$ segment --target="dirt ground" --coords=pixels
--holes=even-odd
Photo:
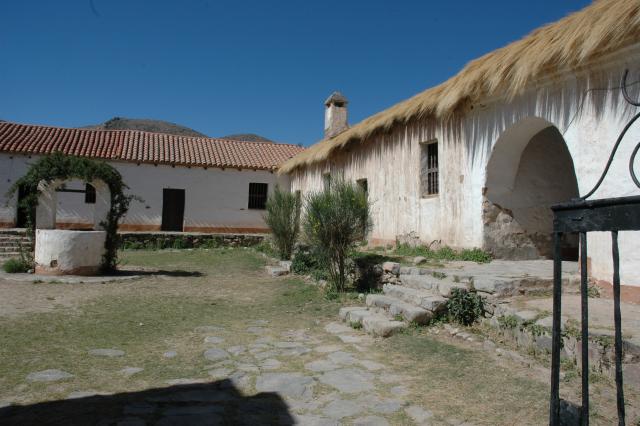
[[[126,269],[146,271],[143,277],[104,283],[34,283],[0,280],[0,407],[0,424],[316,424],[534,425],[547,423],[549,375],[543,363],[525,361],[519,355],[503,356],[484,349],[482,339],[472,343],[456,341],[439,325],[412,329],[387,339],[375,339],[336,321],[340,305],[357,303],[358,294],[346,294],[329,301],[318,288],[295,277],[269,277],[264,271],[265,258],[250,249],[204,250],[123,252],[122,260]],[[592,424],[609,424],[614,414],[607,404],[595,404]],[[575,395],[577,380],[563,383],[563,389]],[[52,381],[48,374],[66,373]]]

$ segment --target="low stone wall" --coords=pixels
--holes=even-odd
[[[197,248],[240,247],[250,247],[260,244],[264,239],[266,235],[256,234],[200,234],[178,233],[143,233],[133,232],[131,233],[120,233],[120,247],[124,249],[163,249],[172,248],[176,249]]]

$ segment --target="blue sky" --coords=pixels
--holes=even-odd
[[[334,90],[342,91],[350,101],[349,120],[353,124],[452,76],[470,60],[521,37],[540,26],[556,20],[591,3],[587,0],[411,1],[333,1],[94,0],[8,0],[1,5],[0,26],[0,119],[19,122],[74,127],[102,122],[114,116],[161,119],[184,125],[212,136],[244,132],[257,133],[278,141],[310,145],[323,137],[323,100]]]

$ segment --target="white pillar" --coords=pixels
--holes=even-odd
[[[111,204],[109,187],[103,181],[95,181],[90,184],[95,188],[96,194],[96,200],[94,208],[94,230],[105,230],[104,226],[101,225],[102,222],[106,222]]]
[[[36,220],[35,227],[38,229],[55,229],[56,221],[57,197],[56,188],[60,185],[60,181],[56,180],[49,183],[42,181],[38,184],[38,205],[36,209]]]

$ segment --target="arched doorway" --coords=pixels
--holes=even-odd
[[[552,220],[551,205],[567,201],[579,195],[578,187],[572,158],[562,136],[556,127],[541,118],[527,118],[503,133],[494,146],[487,168],[483,205],[484,248],[497,258],[517,260],[548,258],[552,258]],[[568,236],[563,243],[563,255],[566,260],[577,260],[578,244],[576,237]]]

